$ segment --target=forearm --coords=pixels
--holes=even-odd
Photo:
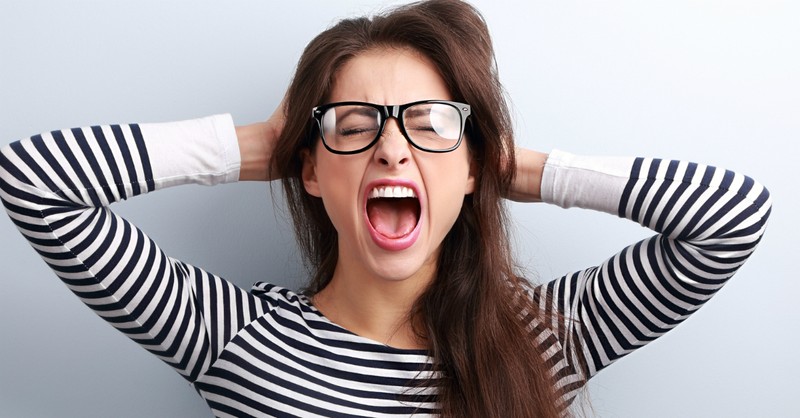
[[[769,193],[762,185],[739,173],[695,163],[647,158],[581,156],[555,150],[548,158],[541,185],[542,200],[564,208],[577,207],[600,211],[630,219],[671,239],[691,241],[700,244],[701,240],[725,240],[715,243],[719,246],[727,242],[740,243],[745,235],[756,241],[769,213]],[[755,224],[762,225],[743,235],[736,235],[733,231],[748,230]]]
[[[168,256],[143,232],[105,207],[111,203],[163,188],[185,184],[218,184],[238,179],[239,155],[232,120],[226,114],[196,120],[159,124],[139,124],[100,126],[50,132],[12,143],[0,150],[0,196],[12,220],[41,257],[84,303],[133,340],[169,364],[190,381],[194,381],[211,363],[212,345],[221,339],[209,339],[212,321],[203,322],[202,309],[213,304],[213,295],[220,295],[222,280]],[[231,318],[247,318],[232,311]]]
[[[280,136],[285,122],[284,101],[281,101],[273,113],[266,121],[243,126],[236,127],[236,133],[240,154],[241,166],[239,176],[239,181],[270,181],[278,178],[278,174],[271,171],[271,159],[274,147]]]
[[[580,156],[554,150],[549,157],[542,179],[542,201],[565,208],[578,207],[600,211],[631,220],[660,233],[627,247],[600,264],[565,276],[537,289],[543,295],[553,295],[561,300],[551,302],[545,297],[541,298],[543,308],[556,307],[553,323],[568,319],[560,325],[566,328],[559,335],[578,335],[577,339],[563,339],[562,345],[581,344],[568,350],[588,354],[586,376],[590,377],[619,358],[641,347],[672,329],[707,302],[742,265],[760,241],[771,210],[769,191],[761,184],[741,174],[695,163],[645,158]]]

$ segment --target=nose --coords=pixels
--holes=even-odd
[[[411,144],[407,141],[400,128],[396,119],[392,118],[387,121],[383,132],[376,146],[373,159],[379,164],[391,169],[399,168],[405,165],[409,164],[411,156]]]

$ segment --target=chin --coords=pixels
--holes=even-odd
[[[372,269],[375,276],[387,281],[402,281],[414,278],[426,281],[432,280],[436,270],[435,265],[436,261],[436,257],[432,255],[426,258],[420,255],[409,254],[405,256],[398,254],[390,254],[375,260]]]
[[[383,280],[390,281],[404,281],[416,275],[420,270],[420,268],[413,268],[417,266],[411,266],[407,263],[388,263],[377,266],[373,269],[375,276]]]

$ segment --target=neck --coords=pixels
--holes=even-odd
[[[410,277],[402,280],[388,280],[364,274],[358,274],[357,270],[343,265],[340,260],[328,285],[313,297],[313,304],[331,321],[358,335],[395,348],[408,349],[426,349],[425,341],[418,336],[414,330],[413,324],[416,319],[411,318],[411,312],[414,304],[427,287],[434,275],[435,269],[427,265]]]

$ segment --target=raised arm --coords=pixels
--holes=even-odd
[[[278,179],[278,174],[270,171],[270,163],[274,146],[280,136],[285,123],[284,102],[282,101],[267,121],[235,127],[240,155],[240,164],[239,181],[269,181]]]
[[[659,234],[629,246],[600,265],[570,274],[537,288],[535,292],[542,311],[552,315],[549,321],[556,335],[550,352],[560,351],[555,367],[565,399],[570,399],[582,382],[618,359],[669,331],[698,309],[717,292],[745,261],[761,239],[771,208],[769,193],[763,186],[746,176],[726,170],[688,162],[638,158],[585,157],[554,151],[543,165],[523,168],[540,173],[540,200],[563,208],[578,207],[601,211],[629,219],[655,231]]]
[[[87,306],[130,338],[165,361],[191,382],[196,380],[215,359],[218,352],[244,325],[268,309],[264,303],[216,276],[167,256],[143,232],[108,209],[111,203],[170,186],[193,183],[211,185],[238,180],[241,160],[239,141],[230,116],[221,115],[196,120],[163,124],[141,124],[96,126],[46,133],[9,144],[0,150],[0,197],[12,220],[37,252],[62,280]],[[219,300],[228,300],[225,309],[218,309]]]

